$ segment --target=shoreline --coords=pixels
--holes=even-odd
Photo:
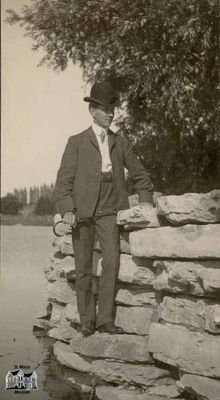
[[[2,226],[5,225],[14,225],[33,226],[53,226],[53,215],[25,215],[27,216],[21,215],[1,215],[0,222]]]

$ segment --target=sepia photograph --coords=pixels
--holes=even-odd
[[[64,400],[220,400],[220,0],[1,0],[1,271],[0,278],[0,399]]]

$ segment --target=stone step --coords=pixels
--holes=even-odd
[[[117,360],[121,360],[131,362],[152,363],[152,359],[148,351],[148,338],[135,335],[119,334],[121,335],[110,335],[106,333],[101,334],[97,332],[96,333],[86,338],[85,338],[79,333],[75,335],[71,341],[71,347],[72,351],[89,357],[102,358],[112,358]]]

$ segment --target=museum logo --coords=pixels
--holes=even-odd
[[[5,390],[14,390],[17,394],[24,393],[28,393],[32,390],[34,390],[38,389],[37,382],[37,374],[35,371],[29,372],[30,367],[28,366],[14,366],[17,367],[13,370],[9,371],[8,372],[5,378],[6,382]]]

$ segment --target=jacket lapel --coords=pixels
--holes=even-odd
[[[109,152],[111,153],[112,148],[115,144],[115,134],[110,130],[108,130],[108,136]]]
[[[92,125],[88,130],[88,137],[90,142],[96,147],[99,152],[100,152],[100,150],[98,142],[95,134],[92,128]]]

